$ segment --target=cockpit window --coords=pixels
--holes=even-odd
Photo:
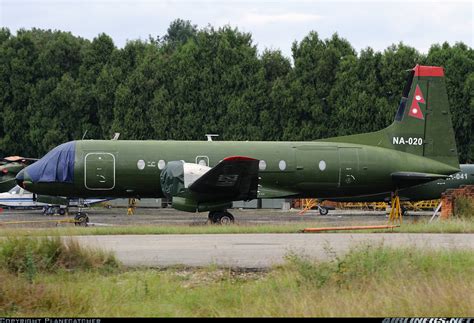
[[[33,182],[67,182],[72,183],[74,174],[75,144],[74,140],[60,145],[49,152],[41,159],[28,167],[27,171]]]
[[[20,192],[20,188],[17,184],[16,186],[11,189],[10,189],[9,193],[12,194],[18,194]]]

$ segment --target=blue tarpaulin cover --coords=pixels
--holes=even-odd
[[[34,183],[43,182],[67,182],[72,183],[74,174],[75,144],[74,140],[58,146],[49,152],[42,158],[28,167],[27,170],[29,176]]]

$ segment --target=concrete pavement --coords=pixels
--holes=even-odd
[[[353,247],[362,244],[393,246],[404,246],[431,249],[469,249],[474,250],[474,234],[442,234],[386,233],[327,233],[307,234],[297,233],[293,234],[194,234],[172,235],[116,235],[94,236],[78,236],[72,237],[79,241],[81,245],[113,251],[119,260],[126,266],[141,266],[162,267],[175,265],[196,266],[207,266],[212,264],[225,267],[248,268],[267,268],[284,262],[285,257],[291,253],[310,257],[317,260],[327,260],[336,255],[342,255],[347,252]]]

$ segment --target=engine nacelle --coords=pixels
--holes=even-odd
[[[162,171],[160,177],[161,188],[163,192],[168,198],[177,197],[185,197],[188,187],[204,174],[211,169],[210,167],[192,163],[186,163],[182,161],[170,161]]]
[[[232,202],[209,202],[199,203],[194,200],[189,198],[177,197],[172,197],[172,204],[173,208],[181,211],[192,212],[198,212],[217,211],[224,210],[232,207]]]

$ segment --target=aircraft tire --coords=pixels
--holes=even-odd
[[[328,209],[323,207],[319,207],[319,211],[320,215],[327,215],[329,211]]]
[[[234,218],[232,214],[226,211],[220,213],[221,215],[219,218],[218,223],[221,225],[229,225],[234,223]]]
[[[405,207],[401,206],[400,209],[401,207],[401,212],[402,216],[406,216],[408,215],[408,211]]]
[[[226,211],[214,211],[209,213],[209,221],[213,224],[226,225],[233,224],[234,222],[234,218],[232,214]]]
[[[75,223],[76,226],[87,226],[88,221],[89,223],[89,217],[88,219],[87,213],[78,212],[74,218],[76,222]]]

